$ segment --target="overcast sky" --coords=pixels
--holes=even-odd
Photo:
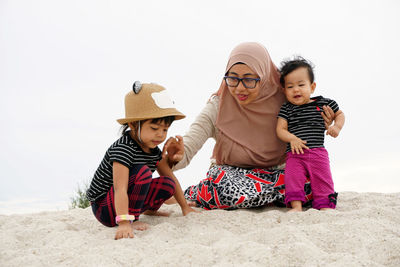
[[[277,66],[285,58],[299,54],[314,62],[317,87],[315,94],[335,99],[346,116],[346,123],[338,139],[326,137],[326,146],[330,154],[334,182],[337,191],[378,192],[400,192],[400,130],[398,115],[400,60],[400,1],[232,1],[107,1],[103,0],[79,1],[11,1],[0,0],[0,152],[0,214],[65,209],[78,184],[92,177],[106,150],[119,136],[119,125],[115,120],[124,114],[123,97],[130,90],[132,81],[155,82],[165,86],[174,99],[178,109],[188,116],[185,120],[175,122],[170,130],[169,135],[183,134],[204,106],[210,95],[218,89],[231,49],[241,42],[256,41],[265,45]],[[213,142],[209,141],[188,167],[176,173],[184,188],[206,177]]]

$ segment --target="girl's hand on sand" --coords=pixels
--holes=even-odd
[[[339,127],[338,127],[334,125],[332,126],[330,126],[327,131],[326,134],[327,135],[329,135],[335,138],[339,135],[340,130]]]
[[[198,207],[196,202],[194,201],[189,201],[188,199],[187,204],[191,207]]]
[[[162,152],[163,158],[168,157],[168,162],[174,165],[183,159],[184,149],[183,139],[182,136],[177,135],[174,139],[174,137],[170,137],[165,144]]]
[[[328,106],[324,105],[323,108],[323,112],[321,112],[321,114],[324,120],[325,125],[325,129],[328,129],[329,127],[332,123],[335,116],[335,114],[332,109]]]
[[[304,144],[308,143],[297,137],[296,138],[291,141],[290,140],[291,152],[294,154],[304,154],[303,149],[310,149]]]
[[[198,213],[200,212],[196,210],[189,206],[184,207],[186,208],[182,208],[182,212],[183,216],[185,216],[190,213],[193,212]]]
[[[133,232],[131,225],[129,221],[121,221],[118,226],[115,237],[115,241],[116,240],[123,238],[132,238],[134,237]]]

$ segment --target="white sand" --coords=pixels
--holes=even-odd
[[[90,209],[78,209],[66,211],[7,216],[0,215],[0,266],[177,266],[400,266],[400,193],[390,194],[342,192],[339,197],[337,210],[325,212],[310,209],[302,213],[286,213],[286,209],[273,208],[227,211],[221,210],[205,211],[182,218],[179,205],[165,205],[160,209],[173,211],[170,217],[153,217],[142,215],[142,220],[150,224],[150,229],[144,232],[136,231],[134,239],[113,240],[115,229],[102,226],[94,217]]]

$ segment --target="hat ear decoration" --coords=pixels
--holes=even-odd
[[[136,94],[138,94],[142,88],[142,83],[139,81],[135,81],[133,84],[133,92]]]

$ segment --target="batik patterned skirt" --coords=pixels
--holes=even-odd
[[[188,187],[184,192],[186,200],[195,201],[198,206],[207,209],[230,209],[258,207],[270,204],[275,204],[279,206],[284,206],[284,196],[285,192],[284,179],[284,170],[278,169],[273,170],[267,169],[248,169],[226,165],[213,165],[209,170],[206,178],[202,180],[199,184]],[[311,201],[311,188],[308,180],[305,185],[306,198]]]

